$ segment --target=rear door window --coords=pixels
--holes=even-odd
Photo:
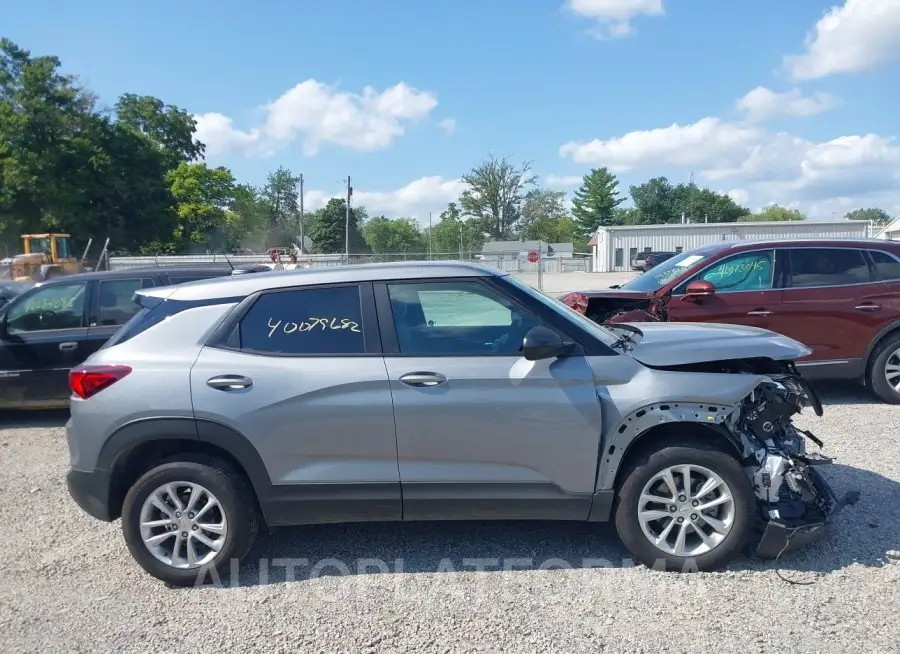
[[[900,280],[900,261],[889,254],[881,251],[874,251],[868,251],[871,258],[878,276],[881,280],[890,281]]]
[[[360,289],[357,284],[337,287],[296,289],[265,293],[257,299],[240,322],[237,342],[229,338],[229,345],[251,353],[300,356],[309,355],[362,355],[366,353],[366,343],[363,331]]]
[[[860,284],[872,281],[869,267],[861,251],[853,248],[796,248],[787,250],[790,263],[790,271],[789,288],[811,288]]]
[[[118,326],[126,324],[141,308],[133,301],[134,292],[143,288],[153,288],[156,284],[153,278],[128,278],[124,279],[103,280],[98,283],[97,300],[97,326]]]

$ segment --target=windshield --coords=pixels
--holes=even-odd
[[[620,289],[651,292],[657,290],[689,269],[707,260],[712,253],[695,251],[681,253],[662,262],[619,287]]]
[[[598,324],[574,310],[562,302],[541,292],[511,276],[506,276],[507,280],[516,287],[547,306],[561,313],[568,319],[577,323],[595,335],[607,345],[612,345],[619,340],[618,336],[608,328]]]
[[[49,254],[51,250],[50,238],[35,238],[31,240],[30,247],[31,253],[41,253],[45,252]]]

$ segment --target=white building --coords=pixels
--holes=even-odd
[[[886,240],[900,240],[900,215],[898,217],[885,226],[876,234],[875,238]]]
[[[630,262],[639,251],[682,252],[724,240],[759,240],[815,238],[866,238],[870,235],[868,221],[844,220],[826,221],[783,221],[639,225],[601,227],[591,241],[593,262],[592,270],[598,272],[631,270]]]

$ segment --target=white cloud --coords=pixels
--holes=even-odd
[[[457,125],[457,121],[453,118],[446,118],[439,121],[438,125],[447,135],[451,135],[455,132]]]
[[[597,25],[590,33],[598,38],[619,38],[627,36],[633,33],[631,22],[633,18],[643,15],[654,16],[664,14],[663,0],[566,0],[565,7],[575,15],[595,21]]]
[[[739,188],[734,189],[730,190],[725,193],[734,200],[738,205],[746,206],[749,201],[750,197],[747,190]]]
[[[896,0],[846,0],[842,6],[833,6],[816,24],[805,40],[805,53],[798,55],[789,55],[784,58],[783,67],[794,80],[819,79],[830,75],[851,73],[872,70],[900,58],[900,8]]]
[[[386,191],[354,190],[351,201],[353,205],[365,206],[370,216],[383,214],[389,217],[410,217],[416,219],[422,225],[427,225],[429,212],[432,212],[435,222],[448,203],[456,201],[467,186],[461,179],[450,179],[439,176],[428,176],[413,181],[395,190]],[[331,197],[345,197],[345,191],[328,192],[317,190],[310,190],[305,195],[305,206],[315,210],[325,205]]]
[[[334,85],[329,85],[310,79],[298,84],[261,108],[264,118],[261,124],[245,131],[235,128],[232,119],[219,113],[209,113],[196,116],[198,138],[207,145],[209,155],[243,154],[253,156],[270,156],[286,144],[300,140],[305,155],[312,156],[318,153],[323,144],[332,144],[359,151],[373,151],[387,148],[404,133],[407,125],[425,118],[438,104],[434,93],[415,89],[401,82],[380,92],[366,86],[360,94],[341,91]]]
[[[807,96],[798,88],[779,93],[760,86],[750,91],[736,102],[736,108],[745,114],[748,121],[761,121],[784,116],[808,116],[824,112],[842,105],[842,101],[837,97],[828,93],[820,92]]]
[[[710,117],[688,125],[673,124],[667,127],[631,132],[621,137],[605,140],[596,139],[586,142],[569,142],[559,148],[560,156],[572,158],[576,163],[606,166],[615,172],[623,172],[640,168],[649,163],[664,161],[680,165],[723,164],[729,161],[736,149],[747,147],[758,140],[759,129],[755,126],[724,122],[717,118]]]
[[[874,134],[850,135],[817,142],[782,132],[768,131],[759,125],[728,122],[715,118],[704,118],[692,124],[629,133],[617,138],[564,145],[560,149],[561,156],[569,156],[582,163],[607,166],[614,171],[653,171],[691,166],[707,181],[721,189],[725,184],[736,188],[734,197],[751,197],[759,203],[774,202],[784,205],[799,204],[816,211],[841,198],[849,198],[859,206],[870,204],[875,197],[891,207],[900,200],[900,145],[893,139]]]
[[[553,187],[565,187],[580,186],[583,181],[583,176],[562,176],[551,174],[546,177],[546,185]]]

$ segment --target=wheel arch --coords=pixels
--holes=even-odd
[[[122,426],[108,439],[99,456],[98,468],[109,471],[108,510],[112,521],[120,516],[125,494],[136,479],[160,461],[182,454],[203,454],[222,459],[247,478],[256,494],[257,501],[263,506],[270,493],[271,481],[259,453],[246,437],[230,427],[213,421],[188,418],[154,418],[136,421]]]
[[[699,437],[722,445],[722,447],[740,457],[742,453],[742,447],[738,440],[723,424],[729,412],[734,408],[730,406],[703,403],[681,402],[662,402],[648,405],[634,411],[621,420],[603,441],[595,491],[614,491],[621,480],[621,472],[632,458],[648,450],[659,449],[667,442],[687,436]]]
[[[900,321],[895,321],[878,332],[875,337],[868,346],[864,357],[865,365],[867,370],[872,360],[873,356],[883,342],[890,337],[894,335],[900,335]]]

